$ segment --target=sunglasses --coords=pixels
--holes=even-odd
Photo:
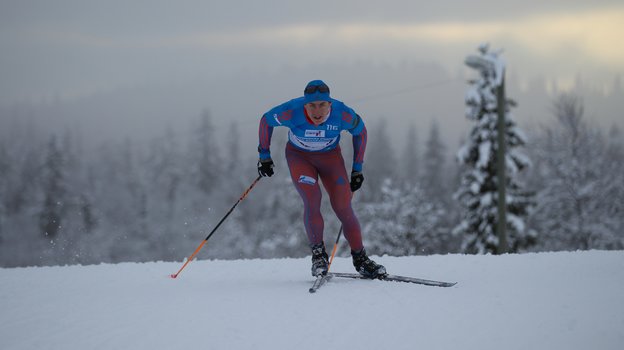
[[[307,86],[304,91],[304,94],[312,94],[318,91],[318,92],[323,93],[329,93],[329,87],[326,85],[309,85],[311,86]]]

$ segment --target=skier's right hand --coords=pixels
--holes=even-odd
[[[260,176],[267,177],[271,177],[274,173],[274,169],[273,171],[274,164],[271,158],[267,158],[269,159],[263,159],[259,160],[257,164],[258,173]]]

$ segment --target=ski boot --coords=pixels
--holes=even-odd
[[[351,251],[352,256],[353,260],[353,264],[357,272],[366,278],[375,279],[380,279],[386,276],[387,274],[385,267],[375,262],[368,257],[364,248],[358,252]]]
[[[328,255],[325,249],[324,243],[320,243],[312,246],[312,269],[311,267],[312,276],[316,277],[322,275],[326,275],[328,271]]]

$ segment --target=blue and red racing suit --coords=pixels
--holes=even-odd
[[[310,246],[323,242],[324,222],[320,211],[321,201],[321,191],[318,182],[319,176],[329,196],[332,207],[343,226],[345,236],[352,250],[358,251],[363,248],[360,224],[351,206],[351,192],[348,177],[339,144],[341,131],[345,130],[353,135],[354,156],[352,170],[361,172],[366,147],[367,135],[366,127],[360,116],[342,102],[331,98],[331,111],[326,121],[317,126],[307,117],[304,105],[304,97],[299,97],[273,108],[261,117],[259,131],[259,152],[261,160],[270,158],[270,145],[273,128],[279,126],[289,127],[288,140],[285,153],[292,180],[304,203],[304,223]]]

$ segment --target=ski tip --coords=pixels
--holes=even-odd
[[[173,274],[169,275],[170,278],[175,279],[177,278],[177,274]]]
[[[456,285],[458,283],[456,282],[441,282],[438,284],[433,286],[444,287],[452,287]]]
[[[309,291],[309,293],[315,293],[316,291],[316,289],[312,288],[310,288]]]

